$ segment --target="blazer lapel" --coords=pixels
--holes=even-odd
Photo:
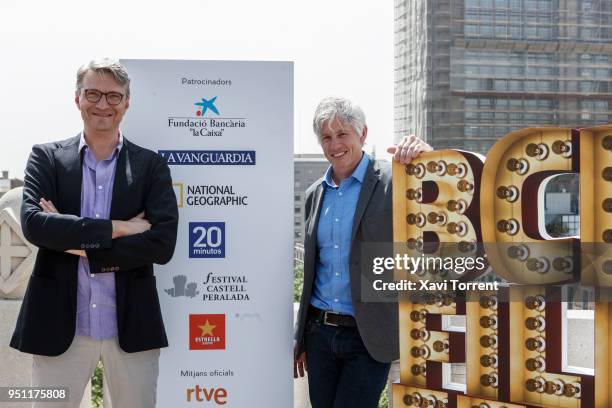
[[[82,163],[81,156],[78,150],[80,135],[71,140],[66,148],[57,153],[62,155],[57,157],[61,162],[63,171],[58,175],[59,179],[57,181],[59,197],[57,197],[58,209],[61,213],[81,216],[81,196],[82,172]]]
[[[315,193],[313,203],[313,207],[312,211],[314,211],[313,216],[310,223],[309,223],[305,241],[310,243],[311,249],[310,253],[315,254],[316,244],[316,231],[317,231],[320,214],[322,198],[324,189],[322,183],[318,183]]]
[[[110,215],[110,219],[121,219],[128,216],[123,210],[127,207],[123,198],[129,189],[134,183],[138,175],[139,165],[138,154],[132,148],[131,144],[128,140],[124,138],[123,146],[120,151],[119,155],[117,159],[111,204]]]
[[[312,289],[315,275],[317,253],[316,246],[316,237],[324,188],[319,180],[318,184],[314,193],[313,202],[310,211],[312,215],[309,222],[306,226],[306,232],[304,254],[304,299],[310,299]]]
[[[127,172],[130,163],[127,145],[124,142],[124,145],[119,153],[116,165],[112,196],[111,200],[110,219],[114,219],[117,217],[117,213],[120,208],[120,201],[119,196],[125,191],[128,184],[127,176]]]
[[[353,221],[351,237],[351,242],[353,242],[358,227],[363,217],[364,213],[374,191],[375,187],[379,180],[380,176],[380,172],[373,158],[370,159],[359,197]]]
[[[79,146],[80,134],[68,141],[64,148],[57,151],[56,159],[60,165],[56,166],[57,176],[56,184],[57,198],[56,204],[60,213],[81,216],[81,187],[83,175],[82,172],[82,157],[78,149]],[[76,302],[78,279],[78,262],[77,257],[72,257],[70,261],[74,266],[68,275],[71,303],[76,306]]]

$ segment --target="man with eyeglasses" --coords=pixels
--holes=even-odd
[[[114,407],[155,407],[160,347],[168,346],[157,293],[152,264],[165,264],[172,258],[176,241],[178,211],[169,169],[165,161],[155,153],[131,143],[120,131],[120,123],[130,104],[129,77],[125,68],[117,61],[105,59],[88,63],[77,71],[75,101],[83,120],[83,132],[67,140],[34,146],[25,173],[21,221],[24,237],[40,247],[11,342],[12,347],[33,355],[32,387],[69,387],[69,402],[34,404],[43,407],[78,407],[87,384],[98,362],[102,361],[111,401]]]

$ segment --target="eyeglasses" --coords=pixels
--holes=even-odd
[[[96,89],[85,89],[84,93],[86,100],[92,103],[96,103],[99,102],[103,95],[106,97],[106,102],[110,105],[117,105],[121,103],[124,97],[124,95],[118,92],[102,92]]]

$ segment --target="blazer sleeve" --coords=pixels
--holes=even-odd
[[[174,253],[178,224],[178,211],[176,197],[174,192],[169,168],[164,159],[154,154],[155,163],[152,170],[150,187],[145,200],[145,214],[151,225],[151,229],[142,233],[114,239],[110,248],[104,249],[91,249],[86,251],[91,273],[112,272],[119,272],[153,264],[164,264],[170,261]]]
[[[46,147],[41,145],[35,145],[29,158],[25,172],[21,213],[21,225],[24,236],[27,240],[38,247],[63,252],[70,249],[109,248],[112,242],[112,222],[108,220],[100,220],[67,214],[44,213],[39,205],[40,198],[44,198],[57,203],[57,195],[55,171],[52,152]]]

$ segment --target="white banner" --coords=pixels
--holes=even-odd
[[[168,265],[156,267],[157,285],[170,346],[161,352],[157,407],[223,406],[228,407],[289,407],[293,405],[292,352],[293,248],[293,64],[289,62],[123,60],[132,78],[130,106],[123,129],[125,137],[164,156],[170,165],[180,212],[178,238],[174,257]]]

